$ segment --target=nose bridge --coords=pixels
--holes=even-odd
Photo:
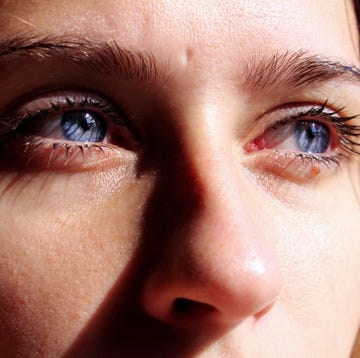
[[[238,184],[240,179],[234,156],[236,139],[231,131],[231,125],[227,119],[231,115],[224,105],[216,104],[208,105],[205,100],[197,99],[182,106],[182,110],[174,111],[176,117],[174,128],[168,129],[171,134],[161,147],[158,156],[159,178],[156,195],[163,201],[159,205],[165,205],[170,212],[186,211],[195,217],[208,212],[213,217],[216,212],[225,215],[225,209],[230,212],[235,193],[234,189],[242,192],[242,186]],[[166,146],[166,151],[162,148]],[[245,196],[241,196],[244,201]]]
[[[272,303],[278,292],[279,285],[277,267],[271,250],[264,240],[265,231],[262,226],[254,190],[248,177],[242,172],[237,164],[234,145],[235,141],[226,125],[218,126],[203,112],[196,112],[200,117],[195,124],[185,121],[181,126],[177,160],[170,163],[170,170],[164,176],[170,178],[165,182],[170,194],[166,196],[166,210],[175,211],[178,215],[172,216],[173,222],[166,222],[168,229],[160,234],[167,236],[162,238],[160,254],[154,260],[154,266],[148,274],[143,296],[145,310],[156,318],[166,321],[171,321],[175,303],[180,299],[206,306],[217,312],[218,321],[232,323],[259,312]],[[186,214],[179,213],[178,207]]]
[[[193,195],[196,202],[196,211],[194,215],[198,218],[202,215],[203,220],[210,220],[214,229],[218,226],[223,230],[223,224],[228,227],[228,223],[242,221],[241,226],[246,227],[245,223],[251,224],[257,214],[256,191],[254,191],[249,177],[246,172],[241,170],[238,161],[240,148],[238,146],[238,141],[232,130],[230,114],[223,106],[197,106],[183,115],[184,120],[179,131],[181,136],[179,149],[181,153],[175,170],[178,184],[182,183],[188,188],[179,188],[181,193],[181,200],[187,202]]]
[[[251,198],[253,195],[247,178],[245,174],[239,172],[238,167],[234,161],[232,149],[229,143],[221,144],[204,135],[203,142],[189,150],[187,153],[187,162],[186,169],[188,177],[188,183],[192,188],[191,192],[197,202],[196,209],[194,213],[193,221],[197,223],[197,231],[204,230],[211,227],[213,233],[217,232],[234,231],[240,225],[243,231],[247,230],[248,225],[253,228],[253,216],[257,209],[251,207],[257,205]],[[186,196],[183,200],[187,200]]]
[[[182,243],[185,260],[188,266],[187,271],[206,281],[211,276],[213,288],[218,285],[218,292],[222,290],[223,295],[234,295],[234,299],[238,300],[246,291],[242,285],[250,283],[254,287],[263,285],[265,280],[275,272],[274,261],[267,237],[266,222],[267,218],[262,215],[260,206],[263,199],[246,172],[242,170],[237,160],[236,149],[236,140],[223,127],[219,129],[204,122],[197,127],[198,131],[196,139],[189,135],[191,142],[186,145],[186,166],[189,183],[193,186],[193,190],[197,204],[188,226],[184,230],[178,240]],[[247,291],[248,299],[242,298],[244,303],[252,296]],[[226,287],[226,282],[230,287]]]

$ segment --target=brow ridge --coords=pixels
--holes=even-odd
[[[174,75],[169,73],[168,68],[159,62],[152,53],[145,51],[132,51],[121,46],[114,40],[103,42],[94,40],[84,37],[69,35],[49,36],[40,38],[32,33],[26,33],[7,39],[0,39],[0,59],[9,56],[28,56],[43,59],[57,57],[65,61],[69,61],[87,69],[111,76],[153,84],[158,81],[163,86]],[[283,87],[289,87],[294,88],[336,79],[340,79],[360,84],[360,71],[356,66],[347,64],[341,60],[335,60],[319,55],[310,55],[304,50],[292,51],[288,50],[284,53],[277,52],[271,56],[254,57],[246,62],[244,71],[242,71],[241,81],[244,88],[249,91],[258,91]]]
[[[319,55],[309,55],[307,51],[303,50],[299,50],[294,52],[288,51],[284,53],[276,53],[269,57],[253,58],[247,63],[243,77],[243,83],[245,88],[250,91],[257,91],[263,89],[273,89],[278,87],[293,88],[310,85],[316,82],[319,83],[335,79],[341,79],[360,84],[360,71],[356,66],[347,64],[340,60],[335,60]]]
[[[9,56],[14,57],[31,57],[41,59],[56,57],[79,65],[91,70],[110,76],[116,76],[141,82],[146,82],[153,83],[159,80],[160,75],[159,66],[152,53],[145,51],[132,51],[122,47],[114,40],[104,42],[91,40],[91,39],[72,36],[52,36],[44,37],[40,39],[33,35],[22,34],[10,39],[0,40],[0,59]]]

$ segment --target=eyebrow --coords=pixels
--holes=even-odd
[[[0,60],[9,56],[30,57],[41,59],[48,59],[58,58],[64,61],[74,63],[84,68],[109,76],[116,76],[126,79],[151,83],[160,82],[163,86],[172,75],[164,64],[159,62],[151,52],[132,51],[122,47],[115,41],[101,42],[82,37],[70,36],[51,36],[40,38],[32,34],[21,34],[12,38],[0,40]],[[276,53],[271,56],[253,57],[247,61],[241,72],[241,82],[245,90],[256,91],[278,88],[294,88],[329,81],[335,79],[360,85],[360,71],[356,66],[347,64],[341,60],[335,60],[319,55],[309,55],[305,49],[293,52]]]
[[[13,58],[14,56],[32,58],[43,60],[56,58],[68,62],[74,63],[84,68],[110,76],[118,76],[122,78],[142,82],[154,83],[164,76],[160,76],[159,65],[151,52],[138,52],[123,48],[114,41],[103,42],[91,40],[87,38],[73,37],[54,36],[37,39],[36,37],[22,34],[10,39],[0,40],[0,60],[9,56]],[[165,75],[166,69],[161,73]]]
[[[277,53],[269,57],[262,57],[260,60],[254,57],[247,63],[243,76],[243,84],[246,89],[253,91],[263,89],[272,89],[280,87],[287,88],[294,88],[332,80],[339,80],[349,82],[358,85],[360,84],[360,71],[356,66],[347,64],[339,60],[335,60],[319,55],[310,55],[304,50],[300,50],[295,52],[287,51],[283,54]]]

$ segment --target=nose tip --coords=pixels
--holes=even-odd
[[[218,244],[216,238],[203,238],[200,244],[193,241],[190,249],[185,250],[186,254],[177,252],[175,256],[160,259],[147,278],[141,298],[141,302],[146,313],[156,319],[171,325],[197,327],[201,329],[206,326],[231,327],[250,317],[258,317],[269,310],[275,301],[281,289],[281,284],[279,268],[270,250],[263,246],[254,247],[255,241],[249,246],[240,244],[240,238],[234,246],[234,240],[230,239],[226,243]]]

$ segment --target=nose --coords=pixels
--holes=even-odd
[[[279,264],[268,225],[269,221],[263,209],[263,197],[250,178],[236,161],[233,149],[230,145],[221,145],[210,138],[208,140],[191,138],[188,145],[185,139],[181,142],[188,149],[182,150],[176,161],[172,160],[164,175],[165,179],[159,184],[158,203],[153,213],[154,226],[158,228],[152,235],[157,237],[151,250],[153,256],[150,264],[146,271],[140,301],[146,313],[156,319],[173,326],[188,326],[201,328],[207,326],[231,327],[250,317],[260,317],[271,308],[281,289],[281,278]]]

